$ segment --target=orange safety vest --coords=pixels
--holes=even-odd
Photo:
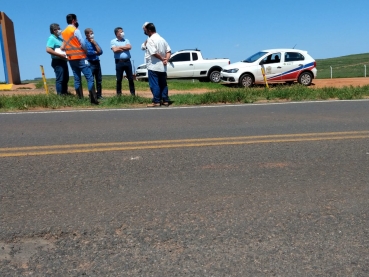
[[[86,52],[82,47],[78,39],[74,35],[74,33],[76,29],[74,26],[69,25],[62,33],[63,40],[65,44],[65,51],[67,55],[69,60],[85,59],[87,56],[86,57]]]

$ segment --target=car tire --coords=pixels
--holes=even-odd
[[[310,86],[312,82],[313,78],[313,74],[310,72],[306,71],[306,72],[301,73],[298,79],[298,83],[299,83],[305,86]]]
[[[241,76],[239,80],[239,84],[240,86],[245,88],[252,87],[254,83],[254,80],[252,75],[250,74],[245,74]]]
[[[220,78],[220,71],[216,70],[214,70],[209,74],[209,78],[210,82],[215,83],[219,83],[221,79]]]

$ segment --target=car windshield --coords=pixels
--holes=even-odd
[[[259,52],[251,56],[245,60],[241,61],[247,63],[252,63],[259,59],[261,57],[268,53],[269,52]]]

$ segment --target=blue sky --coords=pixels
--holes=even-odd
[[[2,1],[0,8],[14,23],[21,80],[31,79],[41,76],[40,65],[44,65],[46,78],[54,77],[49,54],[45,52],[50,23],[58,23],[63,30],[67,25],[65,17],[69,12],[77,15],[81,31],[90,26],[94,31],[96,40],[105,52],[101,57],[102,71],[104,75],[115,75],[113,54],[110,48],[110,40],[114,38],[114,28],[120,26],[124,28],[126,38],[130,40],[132,47],[131,54],[135,67],[142,64],[144,60],[140,45],[146,38],[142,30],[143,22],[150,21],[156,25],[157,32],[167,40],[173,51],[198,47],[206,58],[229,58],[233,63],[243,59],[262,49],[279,48],[291,48],[296,45],[297,49],[306,50],[316,59],[342,56],[369,52],[369,41],[368,20],[369,0],[348,1],[326,0],[297,1],[291,0],[266,0],[262,1],[252,0],[239,0],[221,1],[217,0],[157,1],[125,1],[97,0],[65,2],[40,0],[27,1],[23,0]],[[0,82],[5,80],[1,54]]]

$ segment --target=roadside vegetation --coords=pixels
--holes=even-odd
[[[168,80],[168,84],[172,90],[179,90],[183,91],[187,90],[204,89],[210,90],[217,89],[222,85],[208,82],[200,82],[197,80],[178,80],[172,79]],[[104,90],[115,90],[116,86],[116,79],[115,75],[104,75],[103,77],[102,86]],[[135,81],[135,90],[140,91],[150,90],[148,82],[144,81]],[[129,91],[128,82],[125,78],[122,83],[122,90]],[[46,80],[49,87],[53,87],[55,84],[55,78],[51,78]],[[43,88],[44,86],[42,81],[36,82],[36,88]],[[82,82],[84,90],[87,92],[87,84],[86,80],[82,77],[83,81]],[[68,82],[69,87],[74,87],[74,80],[71,76],[69,83]]]
[[[168,80],[169,90],[189,91],[188,93],[170,95],[173,106],[182,105],[236,104],[237,103],[254,103],[264,101],[293,101],[337,99],[341,100],[348,99],[360,99],[369,97],[369,86],[336,88],[331,87],[321,88],[305,87],[298,84],[288,85],[271,85],[269,90],[262,86],[257,86],[250,88],[241,88],[205,82],[200,82],[197,80]],[[55,84],[55,79],[51,78],[46,81],[50,88],[50,94],[26,95],[16,95],[10,96],[2,95],[0,90],[0,111],[8,111],[42,109],[91,108],[91,105],[89,101],[86,81],[83,80],[84,93],[86,97],[83,99],[77,99],[73,90],[70,95],[60,97],[56,95],[53,88]],[[368,65],[368,78],[369,76],[369,53],[368,53],[321,60],[317,60],[318,78],[330,78],[331,70],[332,66],[333,78],[339,78],[364,77],[364,65]],[[139,95],[134,97],[126,95],[119,97],[114,96],[108,97],[101,101],[99,106],[95,106],[92,108],[109,108],[142,107],[151,102],[150,98],[142,97]],[[107,90],[115,90],[115,75],[103,75],[103,88]],[[150,91],[148,82],[136,81],[135,83],[136,91]],[[35,81],[36,88],[43,89],[44,85],[42,80]],[[124,80],[122,86],[123,90],[128,91],[128,81]],[[190,92],[203,89],[204,93],[196,94]],[[70,87],[74,87],[73,78],[71,76],[69,84]]]
[[[329,87],[323,88],[316,88],[306,87],[298,84],[292,85],[280,85],[272,86],[269,90],[263,87],[243,88],[228,87],[217,84],[218,88],[214,90],[213,84],[207,84],[210,85],[209,92],[198,94],[179,94],[171,95],[172,106],[185,105],[233,104],[240,103],[253,103],[263,101],[300,101],[304,100],[351,99],[361,99],[369,96],[369,86],[336,88]],[[27,95],[0,96],[0,110],[4,111],[23,110],[28,110],[42,108],[52,109],[73,108],[92,108],[88,97],[79,100],[75,95],[58,96],[54,93],[47,94]],[[93,108],[113,108],[136,107],[142,107],[151,102],[152,99],[138,96],[124,95],[120,97],[107,97],[101,101],[99,106],[94,106]],[[174,82],[168,81],[170,89],[179,85],[183,82],[188,86],[188,90],[196,89],[196,83],[181,81]],[[204,83],[197,83],[202,87]]]

